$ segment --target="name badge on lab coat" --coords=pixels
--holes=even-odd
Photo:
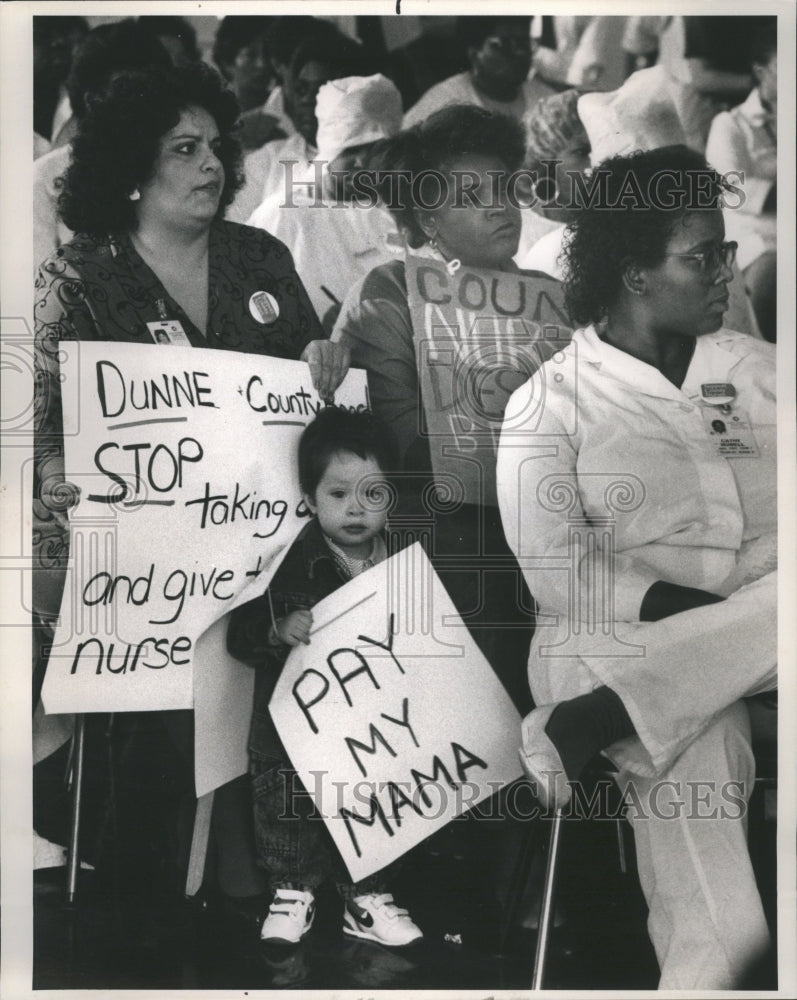
[[[147,327],[155,343],[182,346],[192,346],[180,322],[175,320],[160,320],[153,322],[148,322]]]
[[[726,458],[743,457],[759,457],[760,453],[749,420],[743,412],[734,410],[731,414],[722,413],[715,407],[705,407],[702,414],[705,427],[718,454]]]

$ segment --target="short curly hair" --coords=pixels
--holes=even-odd
[[[471,48],[477,49],[481,48],[486,38],[494,34],[499,25],[508,23],[522,26],[528,33],[531,21],[531,16],[522,16],[500,15],[494,16],[482,15],[474,16],[458,16],[456,22],[456,35],[461,45],[466,51]]]
[[[87,112],[87,97],[104,93],[112,79],[121,72],[141,71],[151,66],[169,67],[171,63],[168,53],[158,39],[140,23],[128,18],[121,21],[97,26],[87,34],[75,52],[70,73],[66,84],[72,112],[79,121]]]
[[[242,184],[241,149],[235,130],[240,111],[235,96],[226,87],[218,73],[203,62],[180,68],[151,68],[138,72],[121,74],[111,85],[105,98],[92,105],[81,123],[72,145],[72,160],[64,176],[63,189],[58,201],[58,211],[65,224],[74,231],[96,236],[132,230],[135,223],[135,209],[129,194],[151,177],[159,154],[161,138],[178,123],[182,113],[191,106],[203,107],[214,119],[220,132],[219,158],[224,166],[225,179],[218,210],[220,218]]]
[[[565,302],[572,321],[583,324],[601,322],[616,302],[627,265],[631,262],[647,267],[654,267],[662,263],[669,240],[676,226],[688,211],[717,209],[721,204],[721,194],[728,186],[699,153],[682,144],[607,159],[592,173],[583,196],[584,201],[565,231],[563,253]]]
[[[418,221],[419,206],[414,201],[411,184],[396,182],[396,176],[409,175],[412,179],[425,172],[446,172],[454,161],[470,155],[494,156],[501,160],[510,174],[520,168],[525,152],[524,128],[513,118],[473,105],[452,105],[439,110],[411,129],[401,132],[380,146],[378,157],[371,164],[378,174],[377,190],[413,249],[421,246],[428,240]]]
[[[261,39],[264,45],[271,25],[274,20],[273,15],[233,15],[223,17],[218,27],[213,46],[213,61],[226,77],[227,67],[234,62],[240,50],[246,48],[256,40]]]
[[[536,103],[524,116],[524,123],[526,130],[526,152],[524,165],[527,170],[541,172],[547,161],[555,160],[576,140],[582,141],[585,151],[589,151],[589,138],[578,114],[577,103],[581,93],[574,88],[538,99]]]

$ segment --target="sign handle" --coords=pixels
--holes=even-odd
[[[197,802],[185,890],[186,897],[194,897],[201,888],[204,876],[212,813],[215,792],[211,791],[198,798]]]
[[[72,804],[67,873],[67,903],[72,904],[75,900],[77,881],[77,873],[80,865],[79,854],[80,815],[82,794],[85,736],[85,715],[81,714],[76,716],[71,754],[73,758],[72,765]]]

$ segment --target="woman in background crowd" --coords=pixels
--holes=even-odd
[[[404,247],[391,215],[379,205],[359,204],[349,179],[354,171],[362,169],[375,143],[392,137],[400,128],[402,114],[401,97],[393,82],[378,74],[370,77],[349,77],[326,82],[319,90],[316,104],[318,155],[321,177],[320,188],[313,184],[308,191],[293,187],[276,192],[254,211],[248,223],[265,230],[287,244],[312,303],[326,330],[330,333],[342,300],[352,285],[375,266],[401,254]]]
[[[529,17],[479,17],[461,17],[458,22],[458,38],[468,54],[469,69],[431,87],[405,115],[404,126],[409,127],[422,121],[434,112],[446,106],[458,104],[473,104],[520,120],[538,99],[553,93],[553,89],[530,73],[532,62],[532,45]]]
[[[331,22],[307,15],[284,15],[273,18],[266,36],[266,48],[277,83],[269,95],[263,109],[264,113],[276,116],[285,135],[289,137],[295,133],[296,128],[285,106],[285,87],[293,57],[300,45],[328,31],[332,49],[340,36],[336,34],[336,28]],[[333,53],[327,52],[327,57]]]
[[[756,16],[740,17],[716,16],[642,16],[628,18],[622,44],[635,68],[644,68],[657,62],[665,72],[666,86],[675,105],[688,145],[702,153],[705,149],[711,121],[718,112],[734,105],[749,89],[752,80],[749,73],[751,40],[758,26],[772,18]]]
[[[526,132],[526,152],[523,166],[535,180],[528,192],[530,206],[522,212],[522,233],[516,260],[520,267],[540,271],[560,279],[561,274],[556,261],[561,248],[561,234],[577,200],[578,192],[575,185],[574,177],[585,177],[590,167],[590,143],[578,113],[578,90],[571,89],[539,100],[523,119]]]
[[[68,125],[73,115],[65,85],[71,68],[76,49],[89,30],[85,17],[57,17],[33,16],[33,84],[34,158],[38,158],[52,148],[63,144],[71,137]]]
[[[706,152],[707,159],[720,173],[741,172],[745,180],[738,182],[744,193],[744,200],[737,206],[725,210],[726,230],[739,244],[739,263],[759,328],[764,338],[773,343],[776,339],[776,306],[777,262],[776,244],[777,144],[777,25],[772,23],[759,30],[754,43],[752,70],[757,85],[742,104],[715,117],[711,125]]]
[[[317,134],[316,99],[320,88],[331,80],[363,74],[366,62],[362,48],[327,22],[314,21],[311,34],[296,45],[283,79],[282,93],[284,109],[292,123],[292,133],[286,138],[270,141],[246,155],[244,162],[245,182],[229,209],[227,216],[230,220],[245,223],[258,206],[271,197],[278,196],[284,203],[288,190],[297,191],[296,185],[313,186],[316,182]]]
[[[168,52],[173,65],[181,67],[200,61],[201,55],[197,44],[196,31],[187,19],[179,16],[152,15],[137,18],[138,25],[158,40]]]
[[[237,100],[242,113],[239,129],[240,139],[244,149],[256,149],[266,141],[283,136],[276,116],[264,113],[263,107],[276,82],[266,46],[266,39],[273,17],[259,15],[247,16],[235,15],[222,18],[215,39],[213,49],[213,61],[229,84]]]

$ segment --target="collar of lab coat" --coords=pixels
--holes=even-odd
[[[722,344],[734,335],[724,329],[698,337],[694,353],[681,389],[672,384],[657,368],[632,356],[601,340],[594,325],[574,332],[573,339],[578,351],[577,362],[589,365],[602,375],[633,386],[635,390],[650,395],[664,398],[681,399],[685,396],[693,400],[701,398],[701,384],[713,381],[728,381],[730,373],[740,359]]]
[[[763,126],[771,117],[770,113],[763,107],[758,88],[755,86],[741,106],[741,111],[751,124],[755,126]]]

